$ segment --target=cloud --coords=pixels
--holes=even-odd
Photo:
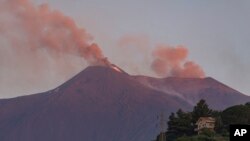
[[[65,81],[88,65],[106,65],[110,63],[103,54],[102,51],[96,43],[93,43],[93,37],[82,28],[78,27],[73,19],[56,10],[52,10],[47,4],[44,4],[37,6],[28,0],[0,0],[0,67],[1,65],[0,74],[0,94],[9,96],[17,94],[19,95],[33,93],[54,87]]]
[[[172,47],[173,46],[161,45],[155,48],[152,53],[153,58],[154,58],[151,65],[152,70],[159,76],[163,77],[167,77],[171,76],[176,77],[190,77],[197,78],[195,77],[201,78],[205,76],[205,74],[201,67],[199,65],[192,61],[187,60],[188,54],[188,49],[182,46]]]

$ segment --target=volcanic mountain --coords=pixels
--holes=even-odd
[[[135,76],[135,80],[136,79],[142,84],[151,88],[159,91],[177,96],[182,99],[185,99],[185,101],[192,105],[194,105],[201,99],[205,99],[208,104],[212,108],[218,110],[222,110],[230,106],[244,103],[248,101],[250,101],[250,97],[243,94],[210,77],[204,78],[184,78],[170,77],[161,79],[143,76]]]
[[[214,107],[220,109],[225,106],[229,106],[250,101],[250,98],[222,84],[211,78],[200,79],[172,78],[159,79],[143,76],[131,76],[114,65],[110,67],[94,66],[87,68],[65,83],[54,89],[43,93],[9,99],[0,100],[0,140],[3,141],[101,141],[145,141],[154,139],[159,131],[157,125],[158,122],[157,117],[163,110],[166,116],[180,108],[186,110],[190,110],[192,106],[198,99],[203,98],[209,101],[209,104]]]

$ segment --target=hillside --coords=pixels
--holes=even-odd
[[[222,109],[224,105],[228,106],[249,99],[249,97],[237,92],[231,93],[231,88],[226,87],[222,84],[218,85],[216,80],[209,78],[199,80],[193,79],[188,80],[179,78],[174,78],[158,79],[146,77],[140,77],[131,76],[117,67],[105,67],[96,66],[89,67],[71,79],[55,89],[43,93],[20,97],[0,100],[0,141],[46,141],[101,141],[145,141],[154,139],[159,132],[157,115],[164,111],[166,116],[180,108],[186,110],[190,110],[193,102],[197,99],[202,98],[208,99],[209,104]],[[216,102],[219,98],[224,98],[218,103]]]

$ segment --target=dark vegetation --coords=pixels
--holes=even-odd
[[[165,131],[166,141],[229,141],[229,125],[232,124],[250,124],[250,102],[249,102],[244,105],[238,105],[230,107],[222,111],[217,111],[210,109],[205,100],[200,100],[195,107],[194,107],[192,112],[184,112],[184,111],[180,109],[175,113],[171,113],[168,120],[168,128],[166,132]],[[196,126],[195,124],[199,118],[200,117],[214,117],[216,120],[214,132],[209,130],[204,129],[202,133],[198,135],[196,131],[195,130]],[[156,140],[156,141],[160,141],[159,136],[158,136]]]

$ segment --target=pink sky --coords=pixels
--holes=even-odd
[[[72,0],[74,1],[62,0],[58,1],[54,0],[33,0],[37,4],[48,2],[52,9],[60,10],[64,14],[73,18],[79,28],[84,28],[93,38],[92,42],[97,43],[103,51],[104,55],[110,60],[131,74],[140,74],[156,76],[148,67],[152,61],[152,57],[151,52],[159,45],[177,46],[182,45],[186,47],[189,51],[189,55],[187,59],[194,61],[202,67],[208,76],[210,76],[246,94],[250,94],[250,89],[249,85],[250,79],[250,61],[248,53],[250,49],[248,45],[250,41],[250,30],[247,25],[250,25],[249,14],[250,5],[249,1],[194,1],[165,1],[159,0],[153,1],[149,0],[133,1],[131,0],[120,2],[113,0],[102,1],[94,0]],[[0,35],[0,65],[2,66],[0,72],[0,97],[11,97],[26,94],[36,93],[50,89],[62,83],[86,67],[86,62],[79,57],[69,54],[64,55],[58,60],[48,54],[40,52],[32,55],[37,58],[32,61],[25,51],[18,51],[14,48],[6,48],[8,45]],[[121,44],[122,41],[128,37],[132,38],[127,45]],[[43,65],[46,69],[42,70],[36,68]],[[33,65],[37,60],[37,65]]]

